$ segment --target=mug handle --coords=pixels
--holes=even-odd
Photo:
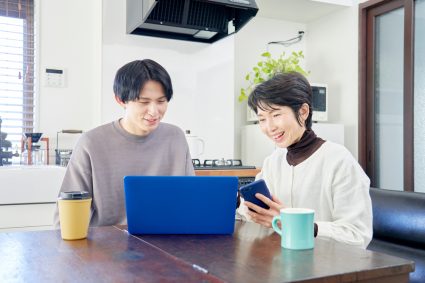
[[[280,235],[282,236],[282,230],[278,227],[277,222],[280,221],[281,221],[280,216],[274,216],[273,220],[272,221],[272,226],[275,232],[276,232]]]

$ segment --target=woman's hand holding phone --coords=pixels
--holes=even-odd
[[[269,206],[269,209],[265,209],[250,202],[246,201],[243,203],[251,210],[248,210],[248,214],[253,221],[266,227],[271,228],[271,224],[274,216],[280,215],[280,209],[284,208],[283,204],[279,199],[274,196],[270,199],[261,194],[257,193],[255,196]]]
[[[264,180],[261,179],[240,188],[240,192],[245,201],[244,203],[249,209],[248,213],[254,222],[258,223],[267,227],[271,227],[271,223],[274,216],[280,214],[280,210],[283,206],[280,200],[275,197],[271,195]]]

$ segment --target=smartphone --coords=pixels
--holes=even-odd
[[[256,198],[255,194],[258,193],[262,194],[270,199],[272,199],[271,195],[264,180],[260,179],[244,186],[240,187],[239,191],[244,200],[248,201],[268,210],[269,206],[264,203],[264,202],[257,198]],[[249,210],[253,211],[250,207]]]

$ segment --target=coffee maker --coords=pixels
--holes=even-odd
[[[49,164],[49,138],[46,137],[42,138],[42,133],[24,133],[21,142],[21,164],[32,165],[38,165]],[[45,146],[42,148],[38,141],[45,142]]]

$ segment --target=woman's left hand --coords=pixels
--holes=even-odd
[[[258,206],[250,202],[246,201],[243,203],[248,207],[255,211],[248,210],[248,214],[254,222],[270,228],[272,227],[271,224],[274,216],[280,215],[280,210],[284,207],[282,203],[279,199],[274,196],[273,195],[271,200],[263,195],[256,192],[255,196],[262,201],[269,206],[269,209],[265,209]]]

